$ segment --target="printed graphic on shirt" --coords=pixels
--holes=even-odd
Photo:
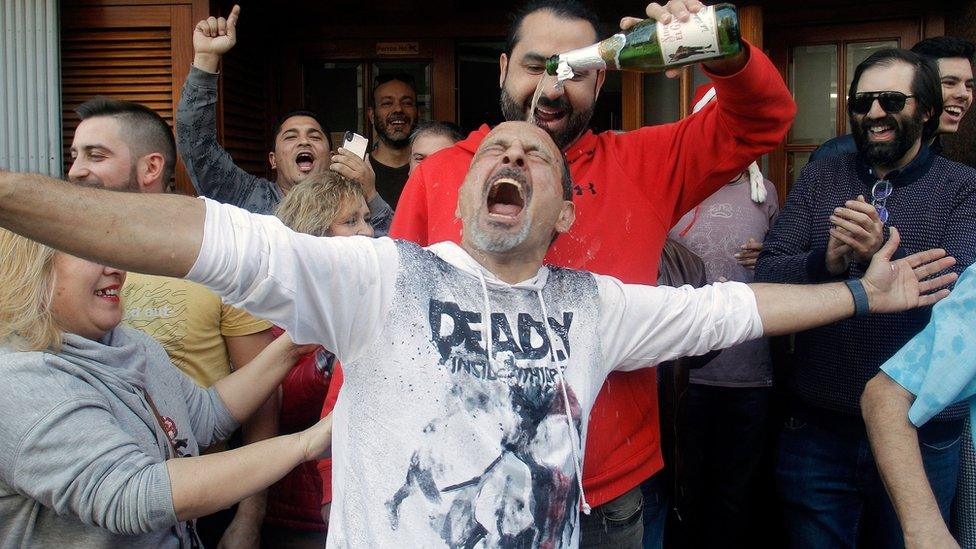
[[[447,409],[424,428],[425,434],[445,431],[461,418],[503,412],[499,455],[478,475],[446,484],[439,473],[446,469],[436,437],[426,437],[412,456],[403,484],[386,504],[392,529],[399,528],[399,509],[407,498],[424,498],[442,512],[431,515],[431,526],[449,547],[552,547],[564,545],[572,539],[573,521],[568,520],[577,509],[579,491],[575,475],[567,475],[565,459],[553,462],[552,440],[571,440],[559,370],[571,356],[569,336],[574,316],[572,312],[563,312],[560,319],[548,318],[549,332],[541,321],[526,312],[514,314],[491,312],[491,361],[482,338],[482,313],[462,309],[458,304],[431,299],[429,306],[429,325],[432,343],[436,346],[440,365],[448,369],[454,380]],[[573,389],[565,387],[576,432],[581,428],[581,409]],[[551,342],[550,333],[558,340]]]
[[[188,442],[186,438],[179,438],[179,434],[176,422],[168,416],[160,416],[161,422],[166,434],[177,454],[177,457],[189,457],[192,455],[188,450]]]
[[[577,468],[583,455],[585,420],[605,373],[598,333],[600,307],[596,281],[591,275],[553,268],[541,292],[534,281],[516,288],[486,281],[487,299],[478,278],[411,244],[399,243],[400,259],[395,291],[381,337],[371,344],[366,354],[349,361],[337,413],[358,419],[355,431],[334,434],[334,443],[344,451],[333,488],[334,546],[385,546],[398,543],[419,547],[514,547],[537,548],[573,546],[579,538],[578,515],[580,496]]]
[[[185,340],[189,318],[186,286],[162,284],[144,284],[136,285],[130,284],[125,287],[125,308],[123,322],[148,334],[163,346],[176,366],[185,371],[189,370]]]

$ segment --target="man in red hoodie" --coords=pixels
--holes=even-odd
[[[761,51],[743,42],[743,51],[734,57],[704,64],[705,73],[713,80],[719,99],[698,113],[675,124],[648,127],[620,134],[609,132],[597,135],[587,129],[604,77],[603,71],[579,75],[560,90],[548,86],[534,113],[538,124],[549,132],[569,160],[578,219],[571,232],[558,238],[546,257],[547,263],[613,275],[626,282],[653,284],[666,235],[674,222],[782,140],[792,121],[796,105],[778,72]],[[583,485],[588,500],[599,506],[582,521],[581,547],[641,547],[643,524],[640,485],[664,467],[660,449],[656,377],[654,368],[610,375],[595,404],[586,452]],[[500,64],[501,105],[506,119],[527,119],[533,93],[549,56],[597,42],[599,25],[593,12],[574,1],[536,0],[525,6],[514,19]],[[474,152],[490,129],[484,125],[464,140],[427,158],[410,176],[399,203],[390,234],[426,245],[445,240],[459,241],[461,225],[455,214],[459,187]],[[673,18],[685,20],[704,6],[696,0],[673,0],[663,7],[655,3],[647,6],[646,14],[666,24]],[[639,20],[625,17],[620,26],[627,29]]]

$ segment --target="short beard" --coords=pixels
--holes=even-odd
[[[130,170],[130,174],[125,186],[118,188],[108,188],[108,190],[123,192],[130,192],[137,193],[141,192],[140,186],[138,180],[137,166],[133,164]],[[107,187],[101,179],[93,179],[73,181],[72,183],[78,186],[100,189],[106,189]]]
[[[550,131],[544,124],[536,124],[550,135],[560,150],[564,150],[578,138],[587,128],[594,112],[595,105],[591,104],[586,110],[578,112],[574,111],[565,96],[554,102],[542,96],[537,103],[544,106],[551,105],[556,105],[567,110],[567,124],[563,130],[556,132]],[[520,105],[508,92],[503,82],[500,98],[500,107],[503,117],[507,121],[530,121],[531,95]]]
[[[531,218],[527,215],[523,222],[523,226],[518,232],[511,234],[507,233],[503,234],[490,234],[483,231],[476,225],[470,228],[466,228],[466,233],[475,249],[485,252],[498,254],[508,252],[525,242],[528,238],[532,223]]]
[[[882,166],[886,167],[894,165],[905,156],[918,140],[922,132],[923,126],[922,116],[917,112],[909,119],[888,114],[883,120],[869,120],[865,117],[859,124],[853,117],[850,121],[853,135],[857,148],[869,166]],[[895,139],[886,143],[872,143],[869,139],[869,132],[868,127],[879,122],[891,124],[895,129]]]
[[[373,123],[380,140],[393,149],[402,150],[410,146],[409,138],[416,126],[416,120],[412,122],[405,136],[401,138],[393,138],[388,131],[388,127],[385,121],[374,116]]]

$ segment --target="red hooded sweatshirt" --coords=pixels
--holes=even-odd
[[[745,67],[733,76],[711,75],[718,98],[699,112],[676,123],[649,127],[625,133],[606,132],[598,135],[588,131],[565,151],[570,167],[577,218],[570,232],[557,238],[545,259],[550,264],[611,275],[627,283],[655,284],[660,255],[669,229],[680,217],[740,173],[743,168],[779,144],[792,123],[796,106],[778,71],[762,52],[744,43],[749,58]],[[582,482],[590,504],[596,506],[620,496],[662,468],[655,368],[626,373],[611,373],[597,398],[590,418]],[[425,246],[445,240],[460,242],[461,223],[455,216],[459,187],[468,169],[471,158],[490,128],[483,126],[464,140],[425,159],[410,177],[398,203],[391,230],[391,237],[411,240]]]

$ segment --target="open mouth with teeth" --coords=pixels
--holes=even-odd
[[[946,105],[944,108],[944,112],[949,115],[952,119],[960,121],[965,112],[965,110],[963,107],[955,105]]]
[[[512,177],[502,176],[494,180],[490,185],[487,197],[487,209],[490,217],[508,220],[515,220],[523,210],[525,205],[525,200],[522,183]]]
[[[119,301],[119,293],[120,285],[112,285],[107,287],[96,290],[94,293],[96,296],[110,301],[117,302]]]
[[[895,126],[891,124],[876,124],[868,127],[868,133],[871,139],[877,141],[886,141],[894,138],[895,130]]]
[[[398,116],[394,117],[387,118],[387,125],[389,130],[393,132],[407,132],[409,128],[408,120],[405,117]]]
[[[301,173],[310,173],[313,167],[315,159],[314,155],[311,152],[303,151],[296,156],[295,161]]]
[[[554,107],[538,105],[535,110],[534,117],[537,122],[548,123],[559,121],[567,116],[567,110],[559,107]]]

